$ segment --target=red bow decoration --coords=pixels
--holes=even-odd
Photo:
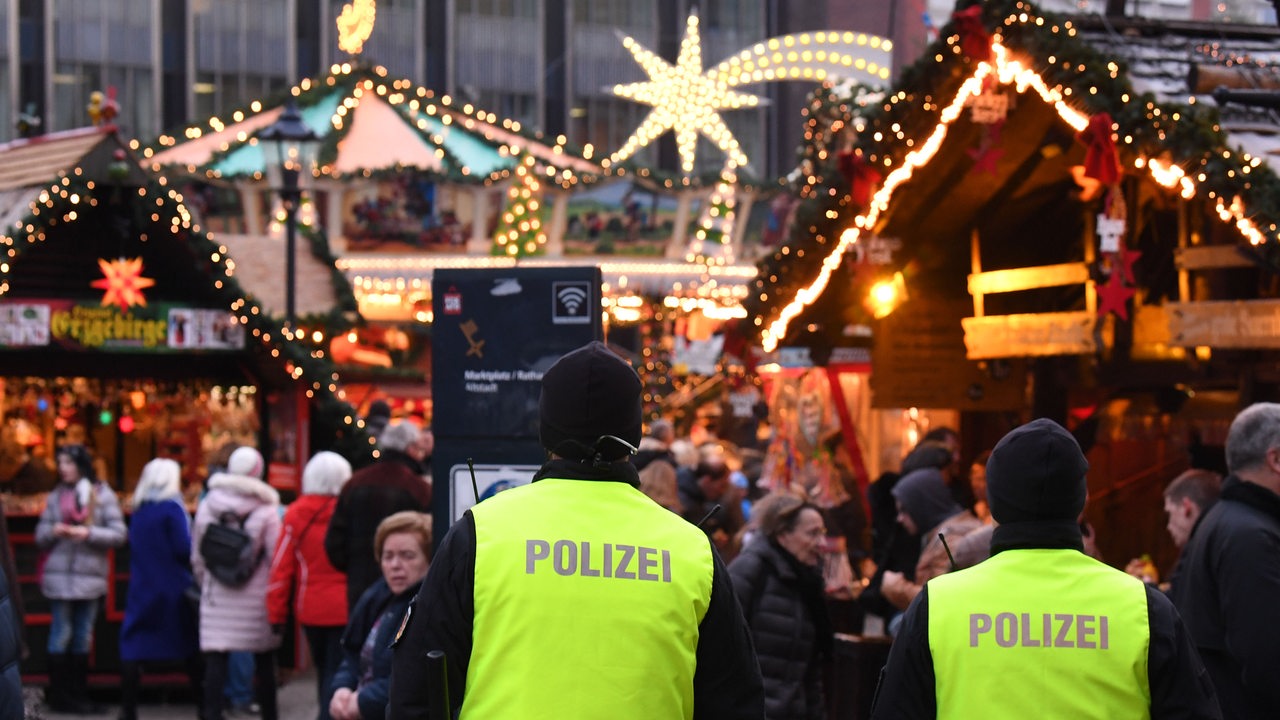
[[[1108,186],[1118,182],[1120,175],[1120,165],[1112,133],[1113,120],[1107,112],[1100,112],[1090,118],[1088,125],[1076,138],[1087,146],[1084,164],[1085,176],[1096,180]]]
[[[952,19],[960,40],[960,48],[965,56],[975,61],[988,61],[991,56],[991,39],[982,21],[980,4],[975,4],[964,10],[953,13]]]
[[[859,207],[868,206],[875,187],[882,180],[882,175],[861,155],[851,150],[837,152],[837,164],[840,172],[850,184],[850,199],[854,206]]]

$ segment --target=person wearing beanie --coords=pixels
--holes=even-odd
[[[378,399],[371,402],[364,418],[366,430],[372,438],[379,439],[391,421],[391,406],[384,400]]]
[[[450,717],[479,718],[508,717],[516,707],[521,717],[634,719],[677,718],[763,720],[763,687],[753,645],[724,563],[704,532],[643,495],[631,457],[642,435],[641,381],[631,366],[598,341],[561,356],[543,375],[539,408],[540,440],[549,457],[529,484],[494,495],[468,510],[447,532],[400,633],[393,658],[388,719],[438,718],[433,701],[448,696]],[[445,652],[449,687],[442,689],[422,659],[433,649]]]
[[[910,472],[901,478],[891,491],[899,510],[898,521],[906,532],[921,537],[921,550],[913,579],[894,571],[886,571],[881,582],[881,593],[896,609],[905,610],[927,581],[952,569],[970,566],[986,558],[985,554],[966,557],[964,563],[956,562],[956,568],[952,568],[952,556],[940,535],[952,546],[983,526],[981,521],[971,512],[957,504],[947,486],[942,472],[935,467],[924,467]]]
[[[265,462],[259,451],[243,445],[230,453],[225,472],[216,472],[209,479],[207,493],[198,505],[193,525],[191,561],[196,583],[200,586],[199,639],[205,665],[202,719],[221,720],[224,716],[224,690],[227,682],[231,653],[253,652],[255,678],[254,689],[262,720],[276,720],[278,713],[275,677],[275,651],[282,637],[272,631],[266,606],[271,554],[277,544],[281,525],[278,493],[263,480]],[[205,535],[214,525],[240,527],[250,539],[249,557],[253,559],[252,575],[240,586],[223,583],[208,567],[201,549]]]
[[[1215,719],[1223,717],[1205,668],[1173,604],[1158,590],[1085,554],[1078,518],[1086,503],[1088,463],[1072,435],[1052,420],[1038,419],[1010,431],[995,447],[987,463],[987,497],[995,522],[989,559],[972,567],[932,578],[912,601],[890,651],[871,714],[875,720],[951,717],[1066,718],[1074,719],[1141,718]]]
[[[382,578],[380,560],[374,556],[374,541],[377,525],[387,517],[400,511],[431,512],[432,488],[430,479],[424,477],[422,462],[432,453],[434,442],[431,432],[407,421],[390,424],[378,439],[378,460],[354,473],[342,488],[323,535],[325,553],[333,567],[346,575],[347,608],[353,608],[365,591]]]
[[[1280,598],[1280,403],[1256,403],[1240,411],[1229,427],[1225,447],[1228,475],[1222,482],[1219,498],[1190,530],[1171,595],[1205,661],[1227,718],[1246,720],[1280,717],[1280,683],[1275,682],[1280,663],[1280,627],[1274,620]]]

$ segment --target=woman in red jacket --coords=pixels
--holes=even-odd
[[[283,626],[288,620],[291,600],[296,617],[306,635],[317,677],[318,720],[329,720],[329,686],[343,655],[340,642],[347,620],[346,576],[331,565],[324,551],[324,537],[335,507],[338,493],[353,473],[349,462],[335,452],[321,451],[311,458],[303,471],[302,494],[285,512],[280,538],[273,557],[267,598],[268,618],[273,627]]]

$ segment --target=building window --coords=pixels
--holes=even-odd
[[[458,0],[455,8],[458,15],[468,14],[481,16],[502,17],[510,17],[532,19],[537,17],[537,0]]]
[[[540,120],[537,116],[537,96],[532,94],[491,91],[480,91],[477,98],[463,97],[459,98],[474,104],[478,109],[493,113],[497,116],[499,125],[502,119],[507,119],[518,121],[523,126],[531,128],[540,125]]]
[[[9,79],[10,71],[10,63],[17,63],[18,52],[10,49],[7,40],[9,32],[10,23],[15,20],[8,15],[10,4],[6,2],[0,2],[0,38],[5,39],[0,44],[0,118],[17,118],[17,112],[13,104],[14,98],[10,96],[13,90]],[[6,141],[15,137],[17,133],[13,123],[5,122],[0,124],[0,141]]]
[[[631,0],[573,0],[573,21],[577,23],[612,26],[627,31],[631,28],[652,28],[656,23],[656,11],[654,3],[635,2]]]
[[[193,3],[191,20],[194,30],[195,47],[191,49],[195,59],[196,72],[193,89],[194,103],[192,107],[195,123],[212,116],[223,116],[279,89],[288,82],[288,52],[290,34],[287,27],[285,0],[220,0],[216,2]]]
[[[152,24],[159,21],[150,14],[150,0],[100,0],[96,2],[82,2],[75,0],[54,0],[50,6],[47,22],[51,23],[54,38],[52,50],[54,64],[49,131],[63,130],[90,125],[89,105],[92,93],[114,88],[119,109],[115,122],[128,136],[151,137],[158,133],[159,119],[152,86],[153,70],[151,64]]]
[[[651,108],[619,98],[609,97],[579,98],[570,114],[571,141],[580,146],[592,144],[595,158],[606,157],[620,148],[633,131],[639,126]],[[636,153],[630,161],[645,165],[654,165],[656,161],[655,145],[651,144]]]

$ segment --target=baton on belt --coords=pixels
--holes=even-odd
[[[428,701],[431,717],[446,720],[452,717],[449,694],[447,660],[446,653],[440,650],[432,650],[426,654],[430,680]]]

